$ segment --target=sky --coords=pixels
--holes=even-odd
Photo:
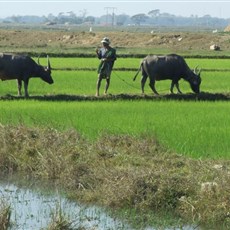
[[[115,1],[111,0],[104,1],[90,0],[92,1],[84,0],[86,1],[69,0],[63,1],[65,0],[0,0],[0,18],[4,18],[10,16],[22,16],[27,15],[48,16],[49,12],[56,16],[61,12],[66,13],[72,11],[78,16],[82,16],[83,12],[86,12],[86,16],[98,16],[115,13],[116,15],[123,14],[123,13],[132,16],[141,13],[148,14],[148,12],[152,10],[159,9],[161,13],[168,13],[173,14],[177,16],[182,16],[189,17],[192,15],[196,16],[201,17],[205,15],[209,15],[213,17],[224,18],[230,18],[230,0],[221,1],[208,0],[210,1],[200,0],[166,0],[160,0],[156,1],[152,0],[147,1],[143,0],[144,1],[119,0]]]

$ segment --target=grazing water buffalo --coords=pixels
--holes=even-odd
[[[25,97],[29,97],[28,91],[28,87],[29,79],[32,78],[39,77],[44,81],[52,85],[53,81],[53,80],[51,76],[51,69],[50,62],[48,56],[47,57],[48,64],[47,67],[44,67],[39,64],[36,63],[33,59],[28,56],[24,55],[8,54],[1,53],[3,54],[0,54],[0,78],[2,81],[7,80],[11,80],[16,79],[18,83],[18,95],[21,95],[22,81],[24,82]]]
[[[144,89],[145,83],[148,76],[150,79],[150,86],[154,93],[158,94],[155,88],[155,81],[164,80],[168,79],[172,80],[170,90],[172,94],[174,86],[175,85],[179,93],[182,93],[179,88],[179,80],[182,78],[187,81],[188,81],[193,92],[198,93],[200,92],[200,82],[201,84],[200,72],[201,71],[197,72],[195,67],[194,71],[191,70],[186,63],[183,57],[175,54],[172,54],[164,56],[148,56],[143,59],[141,63],[140,67],[137,72],[133,79],[135,81],[136,78],[141,69],[142,73],[141,86],[142,92],[144,95]]]

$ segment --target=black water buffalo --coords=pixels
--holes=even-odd
[[[201,85],[200,71],[197,72],[197,68],[195,68],[193,72],[186,63],[183,57],[175,54],[171,54],[164,56],[158,56],[154,55],[145,57],[142,61],[140,67],[137,72],[133,79],[135,81],[136,78],[141,69],[142,73],[141,86],[142,92],[144,95],[144,88],[148,75],[150,79],[150,86],[152,90],[155,94],[159,94],[158,93],[155,88],[155,81],[164,80],[168,79],[172,80],[170,90],[172,94],[173,92],[174,84],[179,92],[177,93],[182,93],[179,88],[179,80],[182,78],[187,81],[188,81],[193,92],[198,93],[200,92],[200,83]]]
[[[47,67],[43,67],[38,62],[38,64],[30,57],[25,55],[9,54],[2,53],[1,55],[0,53],[0,78],[2,81],[7,80],[11,80],[16,79],[18,83],[18,95],[21,95],[22,81],[24,82],[25,97],[29,97],[28,91],[28,87],[29,79],[39,77],[44,81],[52,85],[53,81],[53,80],[51,76],[51,69],[50,62],[48,56],[47,57],[48,64]]]

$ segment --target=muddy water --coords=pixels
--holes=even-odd
[[[104,210],[98,207],[93,206],[87,207],[81,204],[69,200],[60,194],[59,190],[53,186],[48,185],[42,186],[36,183],[31,183],[26,186],[21,186],[15,179],[5,180],[0,177],[0,202],[5,202],[11,206],[11,226],[9,230],[45,230],[53,220],[57,217],[59,212],[70,223],[73,229],[102,230],[131,230],[133,228],[123,221],[113,218]],[[191,230],[195,229],[194,226],[183,226],[183,230]],[[178,230],[182,228],[172,227],[164,230]],[[153,230],[156,228],[148,227],[142,230]]]
[[[116,219],[116,220],[109,216],[106,212],[101,209],[97,207],[85,207],[76,203],[72,202],[68,200],[62,196],[56,191],[50,195],[45,195],[38,190],[36,191],[16,186],[15,184],[4,182],[0,182],[0,202],[7,202],[7,204],[10,204],[12,212],[11,217],[11,221],[12,225],[10,229],[13,230],[34,230],[47,229],[47,226],[51,223],[55,216],[57,216],[59,211],[64,216],[72,223],[71,226],[74,229],[88,229],[86,230],[95,229],[117,229],[131,229],[129,226]]]

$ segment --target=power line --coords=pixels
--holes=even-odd
[[[106,25],[108,25],[108,22],[109,10],[112,10],[112,26],[114,26],[115,18],[115,16],[114,11],[118,8],[114,7],[107,7],[103,8],[106,10]]]

